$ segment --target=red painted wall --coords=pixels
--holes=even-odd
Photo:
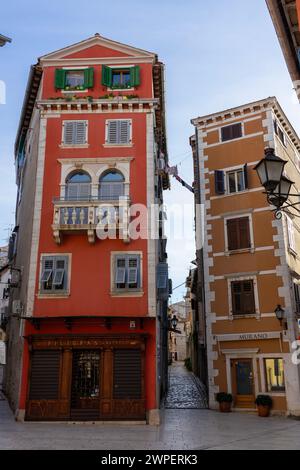
[[[296,0],[296,1],[298,16],[299,29],[300,31],[300,0]]]
[[[34,315],[40,316],[81,315],[105,315],[144,316],[148,314],[147,240],[133,240],[127,245],[121,240],[97,240],[94,245],[89,244],[86,233],[78,234],[64,235],[63,242],[60,246],[54,242],[51,226],[53,222],[53,197],[59,197],[61,172],[61,165],[56,159],[61,158],[72,158],[77,156],[81,158],[96,157],[132,156],[134,158],[130,164],[130,194],[132,202],[146,205],[147,201],[146,188],[146,142],[145,135],[146,131],[145,114],[88,114],[80,114],[80,119],[89,119],[89,149],[60,149],[63,119],[78,119],[78,115],[63,115],[63,118],[49,119],[47,124],[46,156],[45,161],[42,212],[39,247],[39,261],[41,253],[72,253],[71,286],[70,298],[62,299],[35,299]],[[142,274],[144,297],[116,298],[110,296],[110,280],[111,272],[110,259],[112,251],[143,251],[143,268]],[[133,148],[105,148],[101,145],[105,142],[105,119],[112,117],[117,118],[133,118]],[[38,292],[40,271],[38,262],[38,267],[36,279],[36,295]]]

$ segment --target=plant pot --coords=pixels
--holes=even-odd
[[[224,413],[228,413],[231,412],[231,403],[229,402],[220,402],[219,404],[219,408],[220,412]]]
[[[270,408],[269,406],[259,405],[257,406],[258,412],[258,416],[263,417],[269,417],[270,413]]]

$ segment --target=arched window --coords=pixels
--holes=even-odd
[[[115,200],[120,198],[118,197],[124,196],[124,176],[119,172],[115,170],[110,170],[100,177],[99,184],[99,200]]]
[[[67,177],[66,184],[65,196],[66,200],[89,200],[91,195],[91,178],[88,174],[83,171],[78,171],[74,173]]]

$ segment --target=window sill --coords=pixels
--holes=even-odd
[[[132,148],[134,144],[133,143],[125,144],[114,144],[106,143],[101,145],[105,148],[112,148],[119,147],[128,148]]]
[[[115,291],[111,291],[110,293],[111,297],[143,297],[144,295],[144,291],[133,291],[133,292],[126,290],[123,291],[125,292]]]
[[[75,148],[81,148],[79,149],[85,148],[89,148],[90,145],[87,143],[85,144],[61,144],[60,143],[59,148],[65,149],[64,148],[66,149]]]
[[[249,253],[253,253],[255,252],[255,248],[253,247],[249,247],[251,248],[239,249],[233,250],[229,250],[225,251],[225,255],[228,256],[234,255],[237,254]]]
[[[133,91],[136,89],[133,87],[129,88],[107,88],[107,90],[113,92],[117,91],[120,92]]]
[[[252,318],[260,319],[260,315],[257,313],[253,313],[255,314],[251,314],[233,315],[234,314],[229,315],[229,320],[232,321],[238,319],[254,319]]]
[[[81,93],[85,93],[88,92],[88,89],[83,90],[79,90],[73,89],[75,90],[61,90],[62,93],[67,94]]]
[[[60,294],[52,293],[53,294],[47,293],[40,293],[35,296],[39,299],[55,299],[68,298],[70,295],[69,291],[64,293],[58,293]]]

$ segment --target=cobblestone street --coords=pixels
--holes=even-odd
[[[16,423],[6,401],[0,401],[0,449],[20,450],[18,449],[49,450],[185,450],[257,449],[300,450],[300,421],[290,419],[273,417],[262,419],[255,414],[239,413],[225,414],[209,410],[181,409],[166,409],[162,411],[162,423],[160,427],[154,427],[143,425],[98,424],[42,423],[34,422]]]
[[[207,402],[205,389],[201,382],[192,373],[187,370],[182,362],[174,362],[169,368],[169,390],[165,402],[165,409],[207,409]]]

